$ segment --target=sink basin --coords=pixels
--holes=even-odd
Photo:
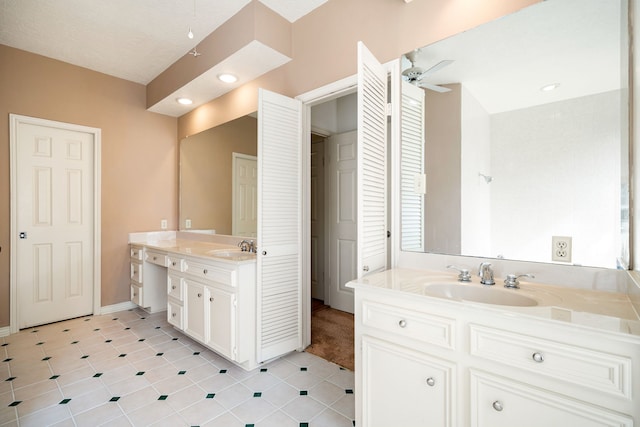
[[[208,251],[207,254],[213,256],[221,258],[232,259],[247,259],[251,258],[255,256],[255,254],[247,251],[242,251],[238,248],[239,249],[228,248],[230,249],[217,249]]]
[[[497,288],[479,285],[465,285],[450,283],[434,283],[425,286],[424,291],[426,295],[454,300],[458,300],[476,302],[486,304],[509,306],[529,307],[538,305],[538,301],[525,295],[517,294],[518,290],[505,290]]]

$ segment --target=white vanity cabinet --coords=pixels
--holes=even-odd
[[[153,313],[165,310],[167,303],[166,294],[164,291],[164,284],[166,280],[166,264],[167,254],[156,251],[150,250],[141,245],[130,244],[130,285],[131,301],[147,311]]]
[[[392,425],[482,427],[567,427],[623,427],[640,426],[640,339],[634,335],[580,327],[567,323],[492,310],[486,306],[419,296],[414,293],[382,289],[354,282],[356,302],[356,421],[359,426],[368,427]]]
[[[362,421],[358,424],[372,427],[399,426],[455,426],[456,399],[453,392],[456,379],[456,365],[448,359],[453,353],[456,324],[454,319],[444,316],[434,316],[375,299],[361,298],[356,294],[356,318],[361,320],[356,326],[356,340],[359,344],[357,355],[356,377],[361,385],[356,394],[361,404]],[[433,356],[426,350],[432,346],[440,348],[441,356]]]
[[[232,263],[211,259],[170,254],[168,260],[167,289],[167,320],[174,326],[198,341],[231,360],[251,369],[257,365],[255,353],[256,346],[255,317],[256,308],[255,299],[255,262]]]

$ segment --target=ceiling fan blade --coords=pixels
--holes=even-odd
[[[445,67],[453,63],[455,61],[453,60],[443,60],[438,63],[423,72],[418,78],[418,80],[422,79],[424,77],[429,74],[436,72]]]
[[[423,82],[419,82],[418,86],[424,88],[435,91],[441,93],[443,93],[451,91],[451,89],[446,87],[441,86],[427,83]]]

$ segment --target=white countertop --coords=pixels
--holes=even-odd
[[[232,258],[218,255],[214,251],[237,251],[238,247],[233,245],[186,239],[162,239],[142,241],[131,242],[134,244],[161,251],[174,254],[194,256],[204,258],[233,263],[240,263],[255,262],[257,254],[249,252],[243,252]]]
[[[530,316],[555,321],[565,322],[583,327],[640,336],[640,319],[635,311],[627,294],[622,293],[587,290],[562,286],[557,286],[520,281],[520,289],[508,289],[504,288],[502,279],[496,279],[496,284],[489,287],[483,287],[475,276],[471,283],[458,282],[455,274],[424,270],[415,270],[398,268],[370,275],[351,282],[347,286],[357,289],[362,288],[376,289],[380,291],[416,295],[428,302],[432,302],[479,307],[485,310]],[[487,292],[513,292],[536,300],[539,305],[528,307],[488,304],[469,301],[456,300],[442,297],[430,296],[425,291],[426,286],[434,283],[448,283],[487,289]]]

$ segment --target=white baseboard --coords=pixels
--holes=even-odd
[[[2,337],[10,335],[10,327],[8,326],[4,327],[0,327],[0,337]]]
[[[101,307],[100,313],[95,314],[106,314],[133,309],[138,307],[136,304],[130,301],[120,303]]]

